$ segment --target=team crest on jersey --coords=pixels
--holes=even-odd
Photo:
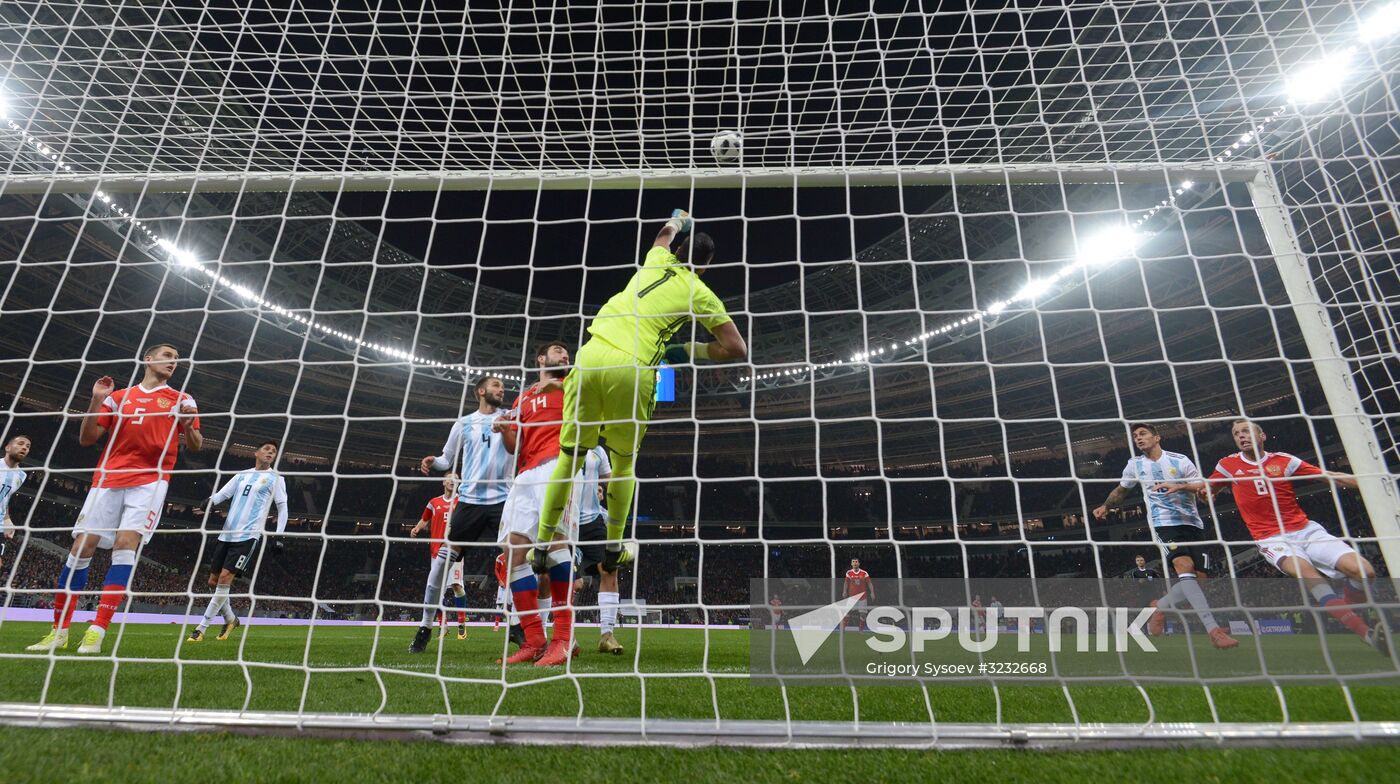
[[[1174,477],[1178,475],[1178,470],[1174,467],[1170,467],[1167,472],[1170,476]]]
[[[170,409],[171,403],[167,398],[162,398],[157,401],[158,406],[164,409]]]
[[[1282,473],[1282,467],[1276,465],[1272,465],[1266,466],[1265,471],[1271,476],[1280,476]]]

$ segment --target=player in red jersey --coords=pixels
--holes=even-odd
[[[446,540],[448,521],[457,500],[458,478],[454,471],[444,475],[443,494],[429,500],[418,522],[410,532],[410,537],[417,537],[426,527],[430,530],[430,564],[437,558],[438,552]],[[458,617],[458,640],[467,639],[465,606],[464,563],[457,559],[449,568],[446,582],[453,595]],[[446,623],[445,615],[439,610],[439,617]]]
[[[530,564],[544,498],[559,452],[559,432],[563,422],[563,381],[570,358],[568,348],[559,342],[541,344],[535,352],[540,378],[517,399],[511,415],[499,418],[493,428],[502,434],[506,450],[516,455],[517,474],[507,497],[498,538],[508,559],[511,592],[526,643],[506,660],[508,664],[534,661],[539,666],[563,665],[572,649],[572,559],[566,542],[542,545]],[[552,608],[555,631],[546,651],[543,613]]]
[[[1383,625],[1372,628],[1348,606],[1365,600],[1360,582],[1374,578],[1374,566],[1346,542],[1326,531],[1319,523],[1310,520],[1297,503],[1294,482],[1300,479],[1321,478],[1350,489],[1358,488],[1355,478],[1344,473],[1329,472],[1287,453],[1268,452],[1263,448],[1268,435],[1258,424],[1238,419],[1232,426],[1232,435],[1240,451],[1222,458],[1200,492],[1208,498],[1229,486],[1242,518],[1264,557],[1284,574],[1301,579],[1314,598],[1333,617],[1385,655],[1389,653]],[[1325,576],[1333,578],[1344,576],[1353,582],[1346,600],[1337,596]]]
[[[78,653],[99,653],[108,624],[124,599],[137,558],[138,548],[149,540],[159,522],[171,470],[175,464],[181,439],[188,450],[199,451],[203,445],[196,403],[192,397],[167,385],[178,367],[179,351],[169,344],[157,344],[143,351],[144,377],[139,385],[119,390],[107,375],[95,381],[87,413],[80,426],[79,443],[86,448],[97,444],[104,434],[109,436],[93,478],[93,482],[73,529],[74,543],[59,576],[55,597],[53,629],[44,639],[26,650],[44,652],[66,647],[72,614],[77,604],[77,594],[86,587],[88,566],[97,547],[113,551],[96,617],[85,634]]]
[[[843,598],[861,595],[852,609],[856,617],[858,629],[865,629],[865,614],[870,602],[875,599],[874,587],[869,573],[862,569],[858,558],[852,558],[850,562],[850,568],[845,575],[845,582],[843,590]]]

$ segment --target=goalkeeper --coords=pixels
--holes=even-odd
[[[683,210],[675,210],[654,241],[641,268],[634,273],[626,287],[606,303],[588,327],[590,336],[577,353],[575,365],[564,381],[564,420],[561,428],[559,457],[543,501],[536,549],[550,549],[576,474],[602,434],[611,455],[612,477],[607,486],[607,540],[602,569],[616,571],[622,556],[622,537],[633,501],[635,458],[655,406],[656,369],[663,359],[672,364],[695,360],[728,361],[746,358],[747,346],[721,301],[700,278],[716,254],[712,239],[705,233],[691,234],[693,219]],[[666,345],[673,335],[692,319],[699,321],[717,339],[713,342]],[[545,551],[532,554],[536,569],[545,567]]]

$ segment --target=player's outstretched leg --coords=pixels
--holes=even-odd
[[[432,630],[441,600],[445,576],[450,567],[450,560],[459,556],[452,552],[452,548],[443,546],[432,562],[424,594],[424,600],[420,625],[408,649],[410,653],[424,653],[431,638]]]
[[[1178,608],[1182,603],[1189,604],[1207,631],[1212,644],[1215,648],[1223,650],[1237,648],[1239,644],[1217,621],[1199,583],[1193,568],[1179,572],[1177,581],[1163,598],[1152,605],[1164,609]],[[1154,614],[1149,622],[1149,634],[1161,634],[1161,614],[1160,610]]]

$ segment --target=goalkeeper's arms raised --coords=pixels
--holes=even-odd
[[[747,347],[734,322],[730,321],[715,327],[712,333],[716,340],[707,343],[691,342],[669,345],[665,353],[666,362],[676,364],[697,360],[706,360],[717,362],[741,361],[747,357]]]

